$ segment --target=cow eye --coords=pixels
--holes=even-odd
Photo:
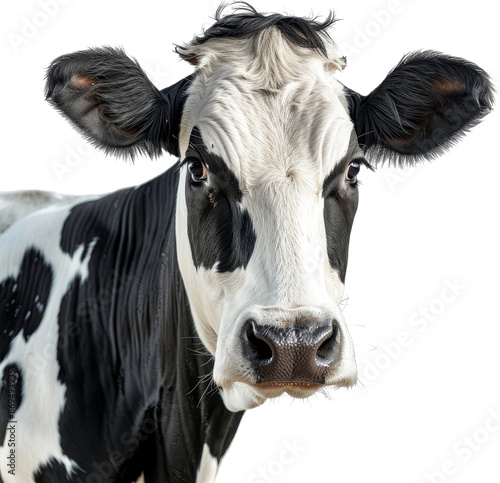
[[[360,170],[360,164],[358,161],[354,161],[352,162],[351,162],[346,172],[345,176],[347,181],[354,187],[357,183],[357,176]]]
[[[206,166],[201,160],[196,158],[191,158],[187,163],[189,172],[194,183],[199,183],[207,179],[208,173]]]

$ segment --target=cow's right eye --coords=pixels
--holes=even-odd
[[[191,175],[193,182],[198,183],[207,180],[208,172],[206,166],[200,159],[194,158],[190,160],[189,159],[188,163],[188,169]]]

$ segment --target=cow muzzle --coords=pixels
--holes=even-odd
[[[239,339],[240,343],[240,352],[247,368],[246,375],[251,374],[250,382],[246,376],[244,382],[248,383],[260,394],[265,397],[275,397],[285,392],[295,397],[308,397],[321,387],[330,385],[343,386],[351,386],[357,380],[357,374],[352,343],[345,323],[339,310],[300,307],[295,309],[255,308],[247,313],[240,327]]]
[[[251,408],[261,404],[267,399],[277,397],[285,393],[296,398],[307,398],[320,389],[330,386],[347,387],[354,385],[357,380],[357,372],[352,341],[338,304],[332,304],[322,308],[311,306],[298,306],[294,308],[270,307],[254,305],[243,311],[235,322],[225,325],[231,331],[222,338],[219,338],[215,359],[214,380],[220,390],[227,408],[233,411]]]
[[[319,325],[309,320],[298,320],[292,325],[285,327],[277,327],[272,325],[262,324],[252,319],[245,322],[241,338],[244,355],[256,374],[256,383],[268,387],[283,387],[289,385],[296,386],[321,385],[325,384],[329,368],[337,362],[340,355],[339,346],[339,334],[338,325],[335,320]]]

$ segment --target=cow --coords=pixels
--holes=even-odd
[[[341,84],[334,75],[346,66],[328,33],[334,14],[322,21],[259,12],[244,4],[228,14],[219,8],[213,25],[190,42],[176,47],[179,56],[194,66],[194,73],[165,89],[157,90],[137,63],[120,49],[101,47],[64,55],[54,60],[47,71],[46,97],[89,141],[109,154],[131,158],[142,153],[154,158],[166,151],[180,159],[176,165],[150,182],[103,196],[56,200],[53,195],[19,194],[16,211],[7,202],[0,240],[0,482],[26,482],[214,482],[221,462],[245,411],[284,394],[304,399],[327,387],[350,387],[356,383],[357,373],[352,341],[340,308],[347,265],[350,232],[358,204],[358,175],[362,169],[372,169],[385,160],[398,166],[433,158],[445,151],[492,109],[493,91],[487,74],[472,62],[430,51],[408,54],[369,95],[363,96]],[[32,205],[33,195],[44,206]]]

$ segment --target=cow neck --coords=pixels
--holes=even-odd
[[[161,418],[162,424],[162,433],[165,444],[164,460],[166,464],[165,481],[175,480],[182,474],[186,481],[195,481],[204,447],[208,446],[210,454],[219,463],[232,441],[244,412],[232,413],[225,408],[219,393],[212,380],[213,358],[203,345],[196,331],[189,308],[189,304],[177,261],[175,238],[175,223],[172,223],[167,244],[171,255],[166,264],[166,278],[170,281],[167,300],[167,313],[164,339],[167,343],[168,348],[165,352],[165,380],[162,390]],[[176,346],[175,351],[171,350],[168,341],[175,341]]]

